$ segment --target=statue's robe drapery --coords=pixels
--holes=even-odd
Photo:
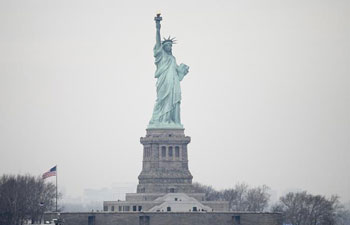
[[[167,54],[163,49],[162,45],[156,45],[154,48],[155,63],[157,67],[154,77],[158,79],[156,84],[157,90],[157,97],[153,112],[152,118],[150,122],[149,127],[163,127],[170,126],[177,127],[182,127],[180,119],[180,109],[181,95],[180,82],[186,74],[179,67],[176,63],[175,57],[171,54]]]

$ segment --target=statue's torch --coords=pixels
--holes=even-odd
[[[155,21],[159,23],[162,19],[160,11],[158,11],[155,18],[154,19]]]

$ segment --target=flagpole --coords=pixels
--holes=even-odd
[[[58,178],[57,180],[58,175],[57,164],[56,167],[56,212],[58,212],[57,204],[58,192],[58,186],[57,182]]]

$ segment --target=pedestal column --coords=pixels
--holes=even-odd
[[[143,165],[141,173],[138,178],[139,180],[139,184],[137,188],[137,193],[170,193],[174,192],[185,193],[193,193],[192,180],[192,176],[188,168],[188,161],[187,146],[190,142],[190,137],[184,135],[184,129],[147,129],[146,137],[142,137],[140,141],[143,146]]]

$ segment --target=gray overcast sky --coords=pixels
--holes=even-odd
[[[190,169],[196,181],[219,188],[231,187],[237,182],[245,182],[251,185],[267,185],[280,193],[289,189],[301,189],[316,194],[339,194],[345,202],[350,200],[350,116],[350,2],[346,0],[267,0],[197,1],[181,0],[173,1],[61,0],[0,0],[0,173],[29,173],[38,176],[57,163],[59,171],[59,184],[69,196],[80,196],[85,188],[109,187],[116,182],[136,182],[141,169],[142,149],[139,138],[145,135],[145,129],[151,116],[156,94],[154,74],[155,68],[152,50],[155,42],[155,27],[153,19],[157,10],[161,10],[163,18],[161,35],[173,35],[179,40],[172,50],[178,62],[190,65],[190,72],[182,82],[182,120],[187,135],[193,137],[189,148]]]

